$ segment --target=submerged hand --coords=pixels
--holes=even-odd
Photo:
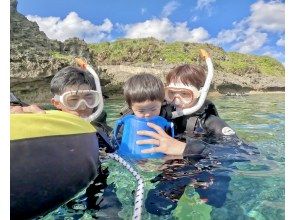
[[[159,146],[147,149],[141,151],[141,153],[151,153],[160,152],[169,155],[182,155],[186,146],[186,143],[182,142],[179,141],[168,135],[162,128],[155,124],[151,123],[147,123],[147,125],[151,128],[152,128],[157,132],[142,130],[137,132],[137,134],[151,137],[153,139],[142,140],[135,142],[140,145],[145,144],[151,144]]]

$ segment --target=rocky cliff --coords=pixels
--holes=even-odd
[[[17,12],[17,0],[10,0],[10,7],[11,14],[10,19],[10,38],[11,43],[10,50],[10,81],[11,91],[15,92],[20,97],[27,101],[41,102],[49,99],[51,95],[49,88],[49,83],[55,72],[60,69],[74,62],[73,57],[78,56],[86,58],[89,62],[93,62],[92,55],[86,43],[76,38],[67,40],[63,43],[55,40],[51,40],[46,36],[44,32],[40,31],[36,22],[31,22],[23,15]],[[70,56],[72,59],[63,59],[63,56]],[[57,53],[61,56],[56,56]]]
[[[125,39],[110,43],[104,43],[88,45],[83,41],[76,38],[70,39],[63,42],[49,39],[44,32],[40,31],[37,23],[29,21],[26,17],[17,12],[17,0],[10,0],[11,21],[11,28],[10,32],[11,40],[10,56],[11,70],[10,76],[11,82],[11,90],[25,101],[30,102],[47,102],[51,96],[49,88],[49,83],[54,74],[60,69],[67,65],[74,65],[74,57],[84,57],[95,69],[99,71],[104,93],[109,95],[121,93],[121,86],[129,76],[141,72],[148,72],[156,74],[163,80],[166,73],[175,66],[181,63],[201,63],[196,54],[199,48],[205,48],[212,56],[215,66],[216,72],[213,82],[212,89],[221,93],[234,92],[245,92],[253,90],[270,91],[284,91],[284,67],[278,62],[271,58],[260,58],[256,56],[234,53],[227,53],[221,48],[208,44],[193,44],[177,42],[170,44],[151,38],[145,39],[131,40]]]

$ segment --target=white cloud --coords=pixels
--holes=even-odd
[[[126,25],[124,29],[126,33],[125,38],[139,38],[152,37],[169,42],[175,41],[194,42],[203,42],[209,38],[208,32],[202,27],[195,28],[190,30],[187,26],[187,22],[173,24],[168,18],[164,18],[158,19],[147,20],[144,22],[133,24]]]
[[[269,56],[276,59],[281,60],[279,59],[284,59],[284,53],[276,51],[268,51],[264,53],[261,55]]]
[[[105,19],[101,25],[96,25],[87,20],[80,18],[76,12],[70,12],[63,20],[58,17],[43,17],[28,15],[27,18],[31,21],[37,22],[39,26],[41,31],[44,31],[47,36],[51,39],[55,39],[63,41],[69,38],[76,37],[83,39],[87,42],[98,42],[102,40],[108,40],[111,38],[110,34],[113,28],[113,25],[109,19]]]
[[[229,46],[231,50],[236,50],[243,53],[248,53],[253,52],[262,48],[266,44],[269,34],[279,33],[284,31],[284,4],[278,1],[272,1],[265,3],[259,0],[255,3],[251,5],[251,15],[245,18],[240,21],[233,23],[233,28],[231,29],[222,30],[218,33],[217,37],[209,40],[209,42],[217,44],[222,46],[227,45]],[[283,45],[283,39],[281,38],[276,44]]]
[[[217,0],[198,0],[197,3],[197,4],[196,8],[201,10],[202,9],[207,9],[211,7],[212,3],[213,3]]]
[[[172,1],[168,3],[164,6],[164,7],[161,13],[161,16],[165,18],[172,14],[173,11],[177,9],[180,5],[177,1]]]
[[[141,15],[144,15],[146,12],[147,11],[146,8],[141,8]]]
[[[284,36],[280,38],[276,43],[277,47],[278,46],[284,47],[285,45],[285,37]]]
[[[244,28],[238,23],[237,25],[235,24],[233,29],[229,29],[220,31],[218,34],[217,38],[210,39],[210,42],[216,44],[224,44],[231,43],[235,41],[239,41],[244,33]]]
[[[251,5],[251,11],[252,13],[248,20],[250,24],[250,26],[254,28],[272,32],[283,32],[285,29],[285,4],[278,1],[271,1],[267,3],[266,3],[262,0],[259,1]]]
[[[193,16],[191,19],[192,22],[196,22],[198,20],[198,16]]]
[[[256,30],[256,29],[247,26],[245,19],[240,22],[234,24],[234,28],[220,31],[218,34],[217,38],[210,39],[209,42],[212,43],[217,44],[222,46],[227,44],[231,45],[231,50],[237,50],[238,52],[245,53],[249,53],[259,49],[266,43],[268,35],[267,33],[263,33]]]
[[[235,49],[242,53],[249,53],[258,49],[262,47],[265,43],[267,39],[267,34],[265,33],[256,32],[253,34],[249,35],[248,34],[244,40],[237,43],[233,45],[232,49]]]
[[[211,16],[212,10],[212,4],[217,0],[198,0],[197,3],[196,9],[199,10],[207,10],[209,16]]]

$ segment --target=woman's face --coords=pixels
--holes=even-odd
[[[193,106],[197,103],[199,95],[199,92],[197,88],[191,85],[185,85],[179,80],[177,81],[171,81],[169,85],[165,88],[165,100],[173,105],[178,109],[184,109],[189,108]]]

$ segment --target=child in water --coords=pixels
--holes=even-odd
[[[164,99],[165,94],[164,89],[164,85],[160,79],[151,74],[145,73],[142,73],[135,75],[128,79],[125,84],[123,88],[124,97],[129,107],[133,111],[134,115],[140,118],[148,118],[154,116],[158,116],[160,113],[162,103]]]
[[[157,156],[163,156],[163,154],[151,155],[141,154],[141,150],[146,147],[157,143],[148,143],[144,146],[140,146],[136,144],[136,140],[143,138],[138,136],[137,131],[143,128],[141,127],[143,126],[147,128],[147,123],[150,122],[160,125],[164,130],[168,130],[171,126],[165,119],[159,116],[161,111],[162,104],[164,100],[165,93],[164,90],[164,86],[161,80],[155,76],[151,74],[147,73],[140,73],[129,78],[126,82],[123,88],[124,97],[128,105],[129,109],[131,109],[134,115],[128,115],[118,120],[116,124],[116,128],[114,130],[115,143],[119,146],[118,153],[133,157],[145,158]],[[119,129],[122,125],[124,126],[121,143],[116,140],[117,134],[119,133]],[[155,132],[157,131],[149,130],[151,132]]]

